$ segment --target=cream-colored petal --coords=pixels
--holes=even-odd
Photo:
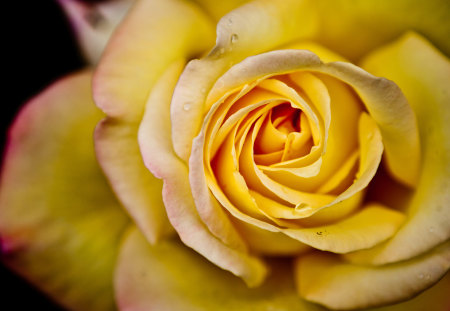
[[[122,0],[106,1],[99,3],[93,5],[74,0],[57,0],[60,4],[69,18],[83,52],[88,61],[92,64],[96,64],[99,60],[103,50],[114,30],[124,17],[135,0]]]
[[[322,65],[321,60],[316,55],[309,51],[303,50],[276,50],[265,53],[250,56],[235,65],[218,78],[208,95],[208,102],[211,103],[217,102],[222,96],[231,90],[238,88],[251,81],[262,79],[266,79],[271,76],[280,75],[301,70],[306,70],[310,68],[314,68]]]
[[[156,176],[163,179],[163,199],[167,212],[170,221],[184,243],[220,267],[227,270],[241,277],[250,285],[256,285],[262,282],[266,274],[266,268],[263,262],[247,253],[239,245],[240,241],[238,236],[232,230],[228,236],[221,235],[218,237],[213,234],[220,231],[211,232],[201,219],[196,208],[189,182],[189,174],[187,166],[175,155],[171,145],[171,136],[169,106],[170,100],[180,67],[180,63],[175,63],[168,69],[156,86],[149,99],[145,114],[140,127],[139,138],[141,150],[145,164],[152,172]],[[231,227],[225,224],[225,228],[232,229]]]
[[[271,267],[272,273],[265,283],[257,288],[249,288],[234,276],[218,268],[188,248],[177,240],[166,240],[154,246],[149,246],[137,230],[132,230],[123,242],[115,275],[115,286],[118,305],[121,310],[137,311],[156,310],[210,311],[247,310],[287,310],[310,311],[325,311],[322,307],[303,301],[295,291],[290,262],[286,260],[273,260]]]
[[[213,45],[214,36],[212,24],[203,12],[196,5],[186,1],[170,0],[161,1],[155,0],[137,0],[126,17],[109,42],[98,66],[94,78],[94,96],[96,104],[109,116],[132,120],[139,120],[143,112],[148,94],[152,87],[159,77],[170,64],[179,59],[188,59],[202,53]]]
[[[95,147],[98,160],[111,186],[119,199],[131,217],[142,231],[150,243],[155,243],[161,238],[172,233],[173,229],[168,220],[162,198],[162,182],[151,174],[145,166],[139,149],[137,136],[138,128],[136,124],[131,125],[119,120],[110,118],[106,118],[99,123],[95,131]]]
[[[409,33],[394,43],[376,51],[364,61],[363,66],[375,74],[385,76],[398,84],[408,99],[416,114],[419,127],[423,155],[422,170],[418,186],[407,210],[407,220],[405,224],[392,240],[372,251],[359,253],[352,256],[353,260],[376,263],[378,264],[406,259],[419,254],[450,238],[450,215],[448,207],[450,200],[450,111],[448,107],[450,100],[449,86],[450,82],[450,61],[429,44],[425,39],[414,33]]]
[[[177,81],[177,79],[184,65],[184,62],[174,62],[168,69],[154,87],[147,103],[147,108],[139,130],[139,140],[142,153],[148,167],[156,176],[161,177],[161,173],[159,168],[153,163],[164,163],[165,159],[156,157],[167,156],[153,149],[154,145],[151,139],[158,139],[158,144],[163,145],[170,150],[170,141],[164,141],[170,131],[170,124],[161,124],[169,118],[167,114],[169,110],[167,105],[170,101],[170,97]],[[221,207],[218,207],[216,202],[208,197],[204,197],[205,203],[199,197],[195,206],[200,217],[211,232],[222,241],[233,248],[246,252],[247,248],[245,243],[234,229],[229,220],[227,215],[225,215]],[[152,116],[153,114],[161,116],[157,123]],[[204,174],[201,169],[202,176],[198,177],[198,183],[204,178]],[[165,136],[160,132],[166,130]],[[152,138],[148,139],[150,134]],[[207,207],[212,208],[210,211]]]
[[[216,45],[208,56],[200,60],[192,60],[185,69],[176,88],[171,108],[172,136],[174,147],[176,154],[186,161],[189,156],[191,147],[190,143],[198,133],[205,113],[214,102],[206,103],[208,92],[216,81],[228,68],[249,56],[263,52],[294,40],[311,36],[317,30],[316,17],[316,12],[312,10],[309,1],[288,0],[280,1],[257,0],[248,3],[225,15],[218,23]],[[187,104],[191,108],[186,112],[184,108]]]
[[[383,266],[354,265],[340,260],[338,256],[322,252],[318,252],[298,258],[296,262],[296,274],[297,287],[301,296],[307,299],[337,310],[347,310],[365,308],[395,303],[412,297],[431,286],[444,276],[450,266],[450,243],[448,242],[421,256],[404,261]]]
[[[93,133],[95,124],[103,117],[91,99],[91,72],[82,72],[62,79],[33,99],[21,110],[9,133],[9,139],[3,164],[0,193],[0,233],[2,261],[50,296],[67,309],[101,311],[114,309],[112,274],[117,254],[117,249],[123,230],[129,221],[110,189],[97,163],[93,147]]]

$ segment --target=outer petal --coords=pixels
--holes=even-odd
[[[116,270],[115,283],[117,301],[120,309],[131,311],[158,310],[181,310],[186,311],[213,310],[217,311],[226,310],[298,310],[319,311],[323,308],[301,300],[295,291],[290,269],[290,263],[286,260],[280,261],[278,266],[274,266],[271,276],[264,285],[255,289],[250,289],[236,277],[216,267],[197,254],[192,251],[177,240],[166,240],[154,246],[149,247],[137,230],[131,230],[124,241]]]
[[[169,64],[181,58],[189,58],[202,53],[213,44],[213,30],[207,17],[194,5],[185,1],[173,0],[160,1],[156,0],[138,0],[108,44],[94,77],[94,96],[96,103],[108,116],[124,118],[131,120],[139,120],[143,112],[148,94],[153,85]]]
[[[173,61],[190,57],[199,53],[211,45],[213,34],[208,18],[194,5],[185,1],[169,0],[165,1],[147,0],[139,0],[132,9],[111,40],[94,75],[94,96],[97,105],[103,109],[109,116],[96,130],[96,150],[102,167],[117,195],[146,236],[149,241],[153,242],[170,230],[160,196],[162,183],[152,176],[144,166],[137,142],[137,133],[140,120],[142,116],[147,97],[155,82]]]
[[[217,265],[241,277],[250,285],[256,285],[262,282],[266,274],[266,268],[260,260],[247,253],[245,245],[229,222],[226,216],[222,217],[218,230],[214,228],[207,228],[200,218],[195,206],[189,181],[187,166],[175,155],[170,142],[170,126],[169,103],[178,75],[181,70],[183,62],[176,62],[165,73],[155,87],[149,99],[139,134],[139,140],[144,160],[147,166],[156,177],[164,179],[163,198],[170,221],[185,244],[191,247]],[[222,234],[225,230],[226,234]]]
[[[357,59],[379,46],[391,41],[408,29],[412,29],[424,34],[444,52],[450,55],[450,43],[448,39],[450,31],[450,3],[445,0],[432,0],[428,1],[414,0],[399,0],[395,1],[385,0],[372,1],[356,0],[340,0],[334,1],[320,0],[315,2],[320,13],[320,29],[314,39],[335,51],[353,60]]]
[[[229,0],[225,1],[207,0],[192,0],[197,3],[198,3],[201,8],[202,8],[217,21],[221,19],[224,15],[233,9],[247,2],[249,2],[249,0]]]
[[[175,240],[167,240],[155,246],[150,246],[137,231],[133,229],[124,241],[115,274],[115,286],[118,305],[122,310],[135,311],[162,310],[181,310],[185,311],[198,310],[266,310],[325,311],[325,308],[304,301],[296,294],[292,281],[292,273],[289,262],[283,260],[279,261],[272,261],[272,273],[264,285],[250,290],[237,279],[214,266]],[[446,311],[450,306],[448,298],[448,290],[450,286],[450,274],[431,289],[417,297],[407,302],[384,308],[376,309],[378,311],[421,311],[425,310]]]
[[[112,187],[117,194],[119,199],[135,222],[142,231],[150,243],[154,243],[164,236],[170,234],[173,230],[168,220],[162,200],[162,182],[151,174],[144,165],[137,141],[138,126],[114,119],[106,118],[99,123],[95,131],[95,146],[96,152],[99,162],[105,173]]]
[[[370,261],[377,264],[402,260],[424,252],[450,238],[450,213],[449,209],[450,195],[450,114],[449,106],[450,98],[449,86],[450,82],[450,64],[449,60],[418,35],[411,33],[404,36],[398,41],[375,52],[366,59],[363,66],[377,75],[384,75],[396,82],[406,95],[417,116],[423,152],[422,170],[420,180],[407,212],[407,219],[405,224],[391,241],[371,251],[353,254],[353,260]]]
[[[450,267],[450,241],[432,251],[424,255],[405,261],[383,266],[375,266],[355,265],[341,261],[337,256],[327,253],[315,253],[299,258],[296,263],[296,274],[300,295],[308,300],[320,303],[332,309],[343,310],[357,309],[393,303],[411,298],[425,289],[431,286],[444,276]]]
[[[80,45],[86,57],[91,64],[97,63],[109,38],[116,27],[124,17],[134,0],[114,0],[106,1],[93,5],[89,5],[77,0],[58,0],[68,16],[71,22],[78,39]]]
[[[219,76],[233,65],[249,56],[269,50],[297,39],[311,37],[317,29],[317,16],[308,0],[289,0],[281,1],[257,0],[248,3],[229,13],[220,20],[217,27],[217,44],[208,56],[200,60],[193,60],[186,66],[175,91],[171,106],[172,136],[175,151],[183,160],[187,161],[190,153],[191,143],[193,139],[198,133],[203,119],[204,113],[209,107],[204,106],[207,94]]]
[[[60,80],[30,102],[20,113],[11,130],[2,174],[0,196],[0,226],[1,244],[4,261],[63,305],[74,310],[109,310],[114,308],[111,283],[112,270],[116,256],[118,241],[128,220],[115,199],[97,165],[92,145],[92,132],[101,115],[92,102],[90,85],[92,74],[85,72]]]

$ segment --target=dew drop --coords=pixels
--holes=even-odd
[[[426,280],[429,280],[431,277],[428,273],[425,277]]]
[[[230,26],[234,23],[233,22],[231,18],[227,20],[229,21],[227,22],[228,26]]]
[[[202,94],[205,94],[206,92],[206,88],[202,88],[201,91]]]
[[[185,111],[189,111],[191,107],[191,104],[189,103],[187,103],[183,105],[183,110]]]
[[[303,202],[300,203],[295,206],[295,209],[299,210],[300,209],[305,209],[309,207],[309,205]]]
[[[304,217],[310,216],[313,210],[311,206],[307,204],[302,202],[303,203],[300,203],[295,206],[295,210],[296,214],[300,215]]]
[[[220,55],[224,54],[225,50],[226,49],[222,47],[222,48],[219,49],[219,55]]]
[[[433,233],[434,232],[434,228],[433,227],[429,227],[428,230],[428,232]]]
[[[237,34],[232,34],[231,38],[230,39],[231,44],[233,44],[237,42],[239,38]]]
[[[423,274],[419,274],[418,277],[419,279],[423,279],[424,277],[424,275]]]

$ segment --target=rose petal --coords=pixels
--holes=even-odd
[[[209,230],[201,220],[196,209],[189,183],[188,168],[174,153],[171,144],[170,137],[171,133],[170,126],[169,103],[181,67],[179,63],[174,63],[167,71],[155,87],[148,101],[145,114],[140,128],[139,139],[145,163],[156,176],[164,180],[163,193],[163,198],[170,221],[185,244],[191,247],[217,265],[241,277],[250,285],[256,285],[262,282],[266,273],[266,268],[260,260],[248,254],[242,241],[223,213],[217,215],[219,227],[213,227]]]
[[[111,35],[116,27],[120,22],[128,11],[134,0],[124,0],[106,1],[92,5],[75,0],[58,0],[58,1],[68,16],[78,38],[79,43],[86,57],[91,64],[97,64],[105,46]]]
[[[144,234],[150,243],[155,243],[162,237],[168,235],[174,231],[168,220],[162,198],[162,182],[151,174],[145,166],[139,148],[137,138],[138,126],[129,124],[115,119],[106,118],[97,125],[95,132],[95,146],[96,152],[100,165],[103,169],[112,188],[127,211]]]
[[[346,253],[360,249],[370,248],[394,235],[404,220],[404,214],[380,205],[371,204],[364,207],[358,212],[334,224],[310,228],[294,229],[285,229],[281,231],[287,235],[317,249],[338,253]]]
[[[232,66],[246,57],[272,49],[296,39],[309,37],[317,30],[317,17],[315,12],[308,1],[288,0],[277,2],[262,0],[250,2],[229,13],[220,20],[217,27],[217,44],[208,56],[200,60],[193,60],[186,66],[175,91],[171,107],[172,137],[175,153],[186,162],[189,158],[192,140],[198,133],[205,113],[210,107],[205,105],[207,94],[219,76]],[[183,108],[189,105],[188,112]]]
[[[140,311],[149,310],[213,310],[217,311],[226,310],[299,310],[318,311],[323,309],[300,299],[295,291],[289,262],[285,261],[278,265],[273,267],[273,272],[265,284],[258,288],[250,289],[237,278],[218,268],[176,240],[166,240],[154,246],[149,246],[136,229],[129,233],[124,241],[116,270],[115,279],[116,296],[120,310]]]
[[[159,178],[165,178],[166,174],[163,172],[171,169],[170,158],[173,154],[165,154],[165,152],[172,149],[170,145],[170,140],[165,140],[168,136],[170,132],[170,124],[162,122],[169,119],[168,113],[169,109],[167,104],[170,102],[170,97],[177,81],[177,79],[183,67],[184,62],[178,62],[173,64],[161,78],[153,89],[148,101],[145,115],[140,126],[139,135],[139,140],[144,160],[149,170]],[[221,209],[216,208],[209,214],[203,213],[201,207],[196,206],[200,216],[213,234],[218,237],[226,244],[234,248],[246,251],[246,245],[232,227],[231,223]],[[174,176],[177,172],[171,172]],[[164,168],[159,167],[162,163]]]
[[[219,79],[209,94],[208,100],[216,103],[210,111],[214,111],[221,102],[222,97],[253,81],[276,75],[305,70],[331,73],[338,78],[344,78],[347,83],[349,81],[362,87],[370,86],[370,91],[365,90],[369,102],[372,106],[380,103],[380,98],[373,94],[376,88],[370,84],[379,80],[355,67],[348,68],[344,65],[346,71],[342,74],[333,68],[341,66],[336,63],[324,64],[312,53],[304,50],[279,50],[250,57],[234,66],[223,75]],[[310,215],[322,208],[331,205],[348,198],[365,187],[374,175],[378,166],[383,148],[377,127],[369,116],[363,114],[361,118],[364,131],[360,140],[362,155],[357,181],[333,201],[333,197],[328,198],[314,194],[322,202],[314,203],[309,199],[308,210],[304,210],[307,217],[306,212]],[[272,180],[260,171],[255,169],[254,175],[247,175],[247,180],[251,182],[253,188],[258,189],[265,193],[269,190],[282,199],[293,204],[305,201],[309,195],[286,187]],[[409,127],[403,128],[400,124],[391,126],[387,129],[388,134],[397,133],[405,140],[393,148],[404,147],[404,151],[411,149],[411,157],[408,161],[412,166],[418,158],[414,156],[414,141],[414,136],[410,137]],[[414,119],[407,119],[408,110],[404,99],[398,89],[392,83],[384,83],[380,91],[387,89],[396,95],[391,101],[383,103],[405,112],[406,124],[414,128]],[[237,201],[242,202],[244,197],[245,187],[243,192],[238,196],[236,191],[230,191],[230,195],[239,197]],[[224,170],[224,175],[229,177],[233,170],[225,170],[219,164],[218,168]],[[225,183],[230,186],[234,177],[242,180],[236,174]],[[241,166],[247,173],[252,171],[250,166]],[[215,189],[211,189],[216,196],[224,197]],[[243,206],[252,206],[250,197]],[[225,160],[233,153],[225,152],[226,157],[219,158]],[[349,76],[352,69],[357,78]],[[229,167],[233,166],[232,160],[228,158]],[[222,197],[221,203],[228,207]],[[204,124],[208,121],[209,116],[206,116]],[[235,185],[242,184],[237,179]],[[396,102],[397,97],[404,101]],[[232,142],[228,142],[228,146],[233,146]]]
[[[271,211],[264,205],[257,205],[265,202],[263,196],[252,197],[255,191],[250,191],[249,187],[265,194],[270,190],[284,200],[295,202],[312,202],[307,207],[291,209],[297,218],[305,217],[334,203],[350,198],[366,186],[373,176],[380,161],[382,148],[381,143],[381,137],[374,122],[366,114],[362,114],[360,122],[360,134],[361,154],[359,178],[353,185],[336,198],[332,197],[327,199],[320,195],[299,192],[271,181],[263,174],[252,173],[241,163],[237,165],[235,144],[233,138],[237,134],[232,132],[225,141],[215,160],[215,174],[208,171],[206,178],[209,188],[219,202],[234,216],[242,221],[268,231],[277,232],[282,232],[297,240],[316,248],[339,253],[345,253],[374,246],[390,237],[397,231],[403,220],[403,214],[386,208],[364,208],[353,216],[338,223],[317,228],[311,228],[283,229],[284,225],[282,220],[273,219],[270,215]],[[191,178],[191,184],[196,200],[199,193],[204,193],[205,197],[211,195],[204,181],[200,184],[205,175],[203,167],[203,134],[201,133],[194,141],[190,164],[191,172],[201,171],[195,179]],[[351,206],[350,211],[354,209],[361,200],[357,199],[348,202]],[[288,252],[294,252],[299,249],[294,242]],[[254,141],[256,135],[249,134]],[[243,152],[248,151],[244,143]],[[271,208],[278,206],[270,202]],[[279,234],[274,232],[275,237]],[[327,200],[321,202],[317,200]]]
[[[450,200],[449,182],[450,178],[450,111],[447,106],[450,101],[450,95],[448,87],[450,82],[450,63],[448,59],[432,47],[425,39],[414,33],[409,33],[391,45],[384,47],[370,55],[362,65],[373,73],[386,76],[395,81],[406,95],[417,116],[423,152],[422,170],[420,180],[407,212],[407,220],[405,224],[392,240],[372,251],[355,254],[351,258],[358,261],[370,262],[378,264],[406,259],[424,252],[448,239],[450,235],[450,214],[447,207]]]
[[[382,78],[375,77],[350,63],[336,62],[324,64],[313,53],[303,50],[279,50],[249,57],[233,67],[220,77],[208,95],[208,102],[216,102],[225,94],[231,90],[235,90],[250,81],[291,72],[306,70],[328,74],[352,86],[380,128],[383,138],[383,143],[385,148],[388,166],[395,177],[405,184],[413,186],[417,181],[420,164],[420,151],[417,126],[413,111],[398,87],[392,82]]]
[[[348,60],[342,56],[333,51],[332,51],[316,42],[312,41],[305,41],[301,40],[301,41],[293,43],[288,44],[281,48],[288,49],[301,49],[308,50],[312,52],[318,56],[324,63],[339,61],[348,62]]]
[[[428,253],[405,261],[383,266],[376,266],[356,265],[341,261],[337,256],[327,253],[314,253],[298,258],[296,265],[296,279],[300,295],[307,299],[324,305],[333,309],[344,310],[364,308],[386,304],[393,303],[413,297],[420,292],[436,283],[448,270],[450,266],[450,243],[448,242]]]
[[[197,310],[272,310],[325,311],[323,307],[309,303],[300,298],[295,291],[289,261],[273,261],[271,274],[267,280],[261,287],[249,289],[236,278],[211,264],[176,240],[168,240],[151,247],[136,230],[130,232],[122,245],[121,252],[115,274],[115,285],[117,302],[121,310],[137,311],[156,310],[181,310],[186,311]],[[376,311],[421,311],[425,310],[442,311],[447,311],[450,306],[448,298],[448,289],[450,285],[450,274],[432,288],[409,301],[392,306],[376,309]],[[424,280],[428,274],[423,274]]]
[[[450,53],[450,40],[448,40],[450,29],[449,17],[450,5],[447,0],[432,0],[428,1],[416,0],[402,0],[392,1],[388,0],[366,1],[340,0],[336,1],[316,1],[320,19],[320,29],[312,39],[354,61],[376,48],[391,41],[408,29],[416,30],[432,40],[441,50],[448,54]]]
[[[184,1],[168,0],[163,1],[151,0],[138,0],[111,39],[104,53],[94,76],[94,96],[96,104],[109,116],[135,120],[140,119],[143,112],[148,94],[153,85],[166,68],[177,59],[184,58],[189,58],[201,53],[212,45],[214,36],[212,25],[203,12],[193,4]]]
[[[393,176],[401,182],[412,187],[416,185],[418,178],[420,166],[420,150],[418,132],[416,120],[413,112],[407,101],[399,88],[391,81],[373,76],[360,68],[350,63],[338,62],[334,62],[318,68],[318,71],[326,73],[339,79],[353,87],[355,92],[360,96],[362,101],[372,117],[379,127],[382,135],[388,169],[389,169]]]
[[[117,195],[150,241],[153,242],[170,230],[160,196],[162,184],[149,173],[142,161],[137,141],[138,127],[148,94],[154,84],[169,64],[176,60],[195,55],[210,46],[213,35],[211,26],[206,16],[191,3],[172,0],[165,1],[139,0],[132,9],[109,43],[94,76],[94,96],[97,105],[103,109],[109,116],[96,130],[96,150],[102,167]]]
[[[194,2],[198,3],[200,7],[210,14],[216,22],[219,20],[227,13],[233,9],[240,6],[249,1],[250,0],[229,0],[225,1],[207,0],[194,0]]]
[[[90,84],[92,76],[91,72],[83,72],[65,78],[55,83],[25,106],[11,128],[3,166],[0,197],[0,228],[2,260],[67,308],[81,310],[111,310],[114,306],[112,287],[112,270],[116,259],[118,242],[128,219],[115,199],[96,161],[92,141],[94,126],[103,117],[92,101]]]
[[[263,168],[267,175],[273,179],[285,185],[295,185],[296,188],[304,190],[314,191],[329,180],[331,176],[336,176],[337,172],[346,160],[357,149],[358,137],[358,120],[362,111],[362,106],[359,101],[348,87],[340,81],[325,75],[320,75],[317,77],[310,73],[301,72],[290,75],[305,92],[314,104],[317,105],[322,101],[328,100],[328,111],[324,109],[320,113],[325,120],[324,151],[320,168],[320,172],[314,176],[299,176],[308,178],[297,178],[294,174],[294,169],[279,169],[278,167],[287,165],[274,165],[274,168]],[[289,166],[296,166],[298,159],[290,161]],[[341,173],[341,180],[347,175]],[[350,164],[347,169],[352,169]]]
[[[322,225],[328,223],[336,222],[354,211],[361,206],[362,198],[363,200],[364,191],[359,192],[349,198],[331,206],[321,210],[306,218],[304,216],[298,208],[297,209],[280,203],[264,196],[255,191],[250,190],[250,193],[263,213],[275,218],[288,219],[296,219],[295,224],[307,227]]]
[[[264,256],[297,256],[310,250],[311,250],[311,247],[280,232],[273,232],[265,229],[261,229],[255,225],[244,222],[237,219],[234,219],[233,223],[237,229],[245,239],[248,244],[251,251]]]

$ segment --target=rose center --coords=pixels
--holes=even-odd
[[[365,114],[360,99],[348,85],[330,76],[314,72],[300,71],[277,76],[271,76],[252,82],[232,91],[211,107],[205,128],[204,157],[203,161],[207,172],[209,188],[223,206],[230,208],[230,213],[235,208],[254,218],[279,222],[275,219],[288,217],[290,223],[312,215],[324,207],[339,201],[338,197],[348,189],[358,177],[358,171],[361,166],[361,118]],[[355,197],[351,204],[356,207],[362,196],[362,192]]]
[[[310,152],[314,142],[311,133],[310,126],[308,122],[306,114],[299,109],[294,108],[287,102],[275,107],[267,113],[260,117],[262,119],[262,123],[255,140],[254,149],[254,155],[255,163],[259,165],[270,165],[281,162],[286,161],[304,156]]]

